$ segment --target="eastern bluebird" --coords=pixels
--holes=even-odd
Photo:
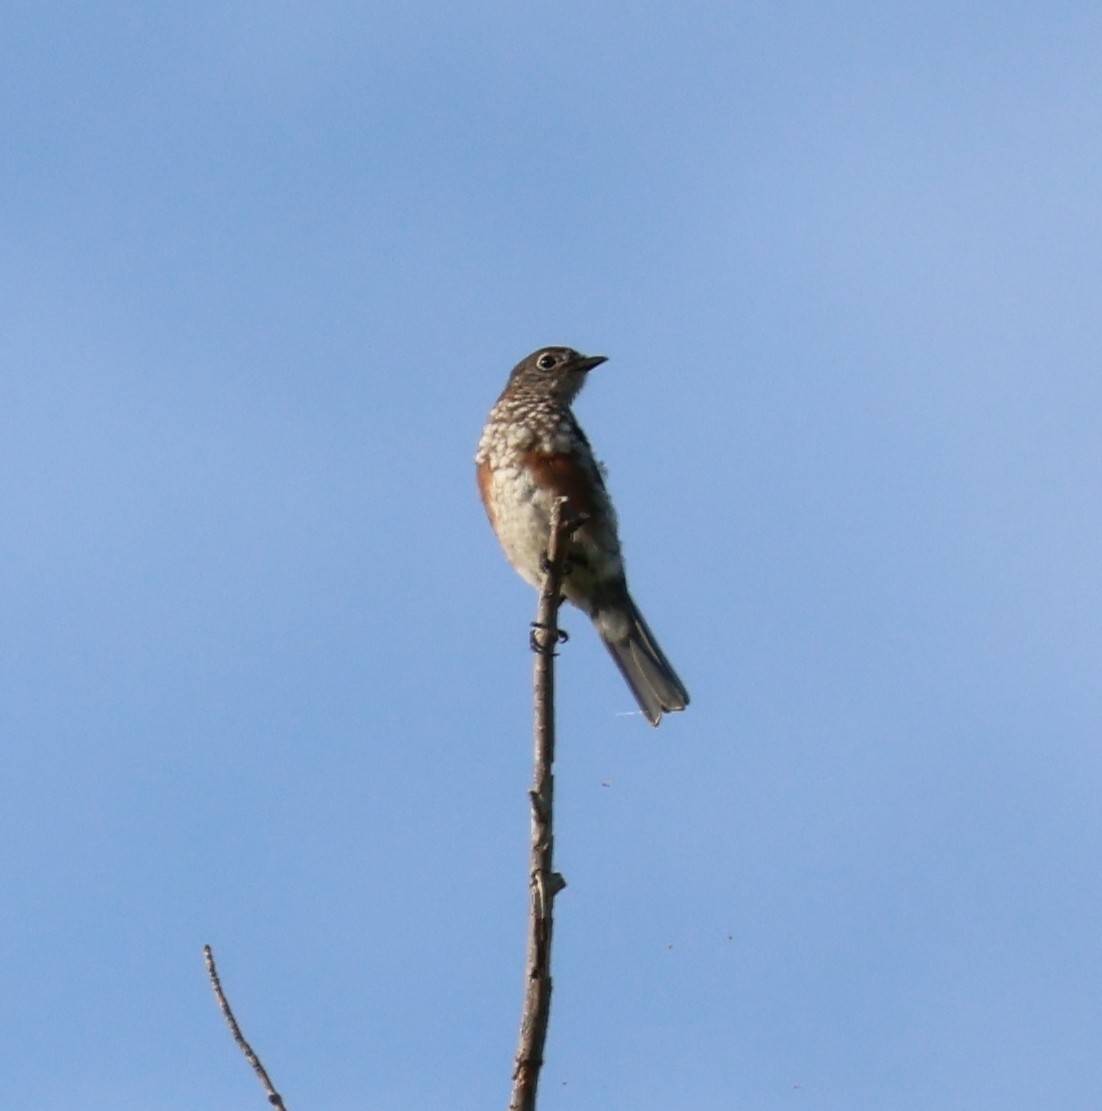
[[[567,541],[563,596],[588,615],[648,721],[657,727],[664,712],[683,710],[689,703],[689,694],[662,651],[628,592],[614,508],[604,483],[603,472],[570,408],[591,369],[606,361],[605,356],[584,356],[567,347],[546,347],[532,353],[514,368],[505,388],[488,417],[476,455],[478,485],[487,514],[506,555],[521,576],[538,589],[542,583],[544,559],[549,540],[551,503],[555,497],[567,497],[566,509],[582,522]]]

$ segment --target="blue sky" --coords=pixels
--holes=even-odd
[[[1102,13],[1092,4],[355,4],[10,4],[0,22],[1,298],[0,736],[0,1105],[39,1111],[261,1107],[263,1097],[220,1022],[202,972],[201,945],[212,943],[238,1014],[292,1108],[481,1109],[506,1103],[522,986],[533,597],[497,551],[475,495],[472,458],[482,421],[515,361],[548,342],[609,354],[576,407],[611,474],[635,594],[694,696],[691,710],[649,730],[581,616],[561,660],[558,863],[571,884],[559,901],[555,1005],[543,1093],[547,1109],[1093,1109],[1102,1018],[1102,586],[1102,340]]]

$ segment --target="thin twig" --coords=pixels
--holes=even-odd
[[[282,1098],[275,1089],[260,1060],[242,1034],[221,984],[217,971],[211,946],[207,945],[203,949],[206,969],[219,1006],[226,1020],[235,1041],[268,1093],[268,1102],[280,1111],[288,1111]]]
[[[532,642],[535,651],[534,680],[534,777],[531,792],[530,905],[526,973],[526,986],[509,1111],[534,1111],[548,1026],[552,988],[551,957],[554,898],[565,885],[565,879],[553,870],[554,661],[556,644],[565,639],[558,628],[557,617],[562,583],[564,541],[575,525],[565,519],[565,499],[557,499],[552,508],[549,543]]]

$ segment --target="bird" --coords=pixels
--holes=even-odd
[[[534,351],[515,366],[483,429],[475,458],[478,486],[485,511],[509,562],[527,583],[541,588],[549,539],[551,507],[557,497],[567,498],[563,513],[578,524],[566,543],[562,596],[588,616],[648,722],[657,727],[664,713],[683,710],[689,705],[689,693],[660,647],[628,589],[615,509],[605,484],[605,473],[570,407],[593,369],[608,360],[605,356],[586,356],[567,346],[548,346]]]

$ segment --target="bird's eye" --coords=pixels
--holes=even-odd
[[[536,362],[537,367],[544,370],[550,370],[556,365],[556,359],[553,353],[545,352],[539,356]]]

